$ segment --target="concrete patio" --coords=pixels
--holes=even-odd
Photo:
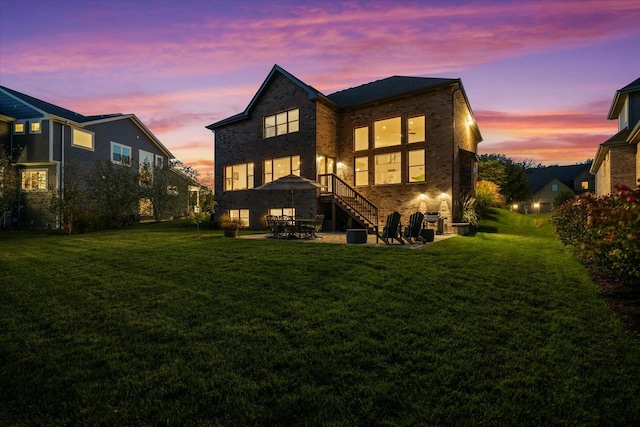
[[[322,243],[347,244],[346,236],[346,232],[339,232],[331,233],[323,232],[317,233],[318,239],[285,239],[269,238],[270,234],[266,233],[262,234],[243,234],[241,230],[237,238],[246,239],[263,239],[271,241],[291,241],[311,243]],[[402,247],[412,249],[419,249],[446,239],[452,237],[456,236],[456,234],[451,234],[435,235],[434,241],[426,244],[422,243],[411,243],[407,242],[403,245],[394,240],[390,245],[386,245],[380,238],[376,244],[376,236],[373,234],[369,234],[365,246]],[[364,245],[362,244],[351,244],[355,246]]]

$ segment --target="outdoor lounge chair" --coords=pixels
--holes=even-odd
[[[420,238],[420,231],[422,228],[424,218],[424,214],[421,212],[416,212],[411,215],[409,220],[409,224],[404,230],[404,237],[410,242],[417,242],[418,238]]]
[[[404,245],[405,243],[401,235],[401,225],[400,220],[401,214],[396,211],[389,215],[388,215],[386,224],[383,229],[382,233],[381,238],[386,244],[390,244],[389,241],[394,239]]]

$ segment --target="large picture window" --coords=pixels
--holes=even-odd
[[[90,132],[74,128],[72,131],[72,138],[71,142],[73,146],[91,150],[94,150],[94,136],[93,132]]]
[[[131,147],[130,147],[113,142],[111,142],[111,159],[113,163],[122,165],[131,166]]]
[[[28,170],[22,172],[22,180],[21,187],[23,190],[30,191],[47,190],[47,170]]]
[[[419,150],[412,150],[408,152],[408,182],[425,182],[425,152],[424,148]]]
[[[375,148],[385,147],[399,145],[401,144],[401,118],[399,117],[391,118],[374,122],[374,140]]]
[[[369,170],[368,163],[368,156],[362,157],[356,157],[354,165],[355,177],[355,186],[361,186],[368,185],[368,168]]]
[[[357,151],[361,150],[365,150],[369,148],[369,131],[368,127],[362,127],[354,129],[354,150]]]
[[[299,131],[299,109],[295,108],[284,112],[264,117],[264,138],[268,138]]]
[[[392,153],[381,154],[375,156],[375,185],[401,183],[401,152],[394,152]]]
[[[280,178],[291,174],[300,176],[300,155],[273,159],[266,160],[264,163],[264,184],[271,182]]]
[[[415,117],[410,117],[407,122],[408,136],[408,143],[425,142],[425,116],[417,116]]]
[[[254,188],[254,163],[244,163],[246,164],[241,164],[226,166],[225,171],[225,191],[245,190]]]

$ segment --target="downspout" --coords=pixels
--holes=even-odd
[[[457,215],[457,204],[454,198],[455,190],[455,153],[456,155],[455,142],[456,125],[455,118],[455,93],[461,90],[460,85],[457,86],[459,87],[452,92],[452,165],[452,177],[451,182],[452,186],[451,193],[451,197],[452,207],[451,205],[452,212],[452,216],[451,221],[455,222],[454,217],[454,211]]]
[[[61,123],[61,157],[60,166],[59,189],[60,205],[61,207],[64,200],[64,185],[65,163],[65,146],[64,142],[65,128],[67,121]],[[62,214],[59,214],[58,217],[57,224],[60,229],[63,226],[62,221],[63,221]]]

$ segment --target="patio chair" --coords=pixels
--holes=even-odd
[[[400,243],[404,245],[405,243],[401,235],[401,225],[400,220],[401,214],[396,211],[389,215],[388,214],[387,220],[382,232],[381,238],[386,244],[390,244],[388,240],[396,240]]]
[[[272,234],[268,237],[280,237],[283,231],[282,223],[277,216],[271,215],[265,215],[265,223],[267,228]]]
[[[409,220],[409,224],[404,230],[404,237],[410,242],[416,242],[420,236],[420,231],[422,227],[424,218],[424,214],[421,212],[416,212],[411,215]]]

